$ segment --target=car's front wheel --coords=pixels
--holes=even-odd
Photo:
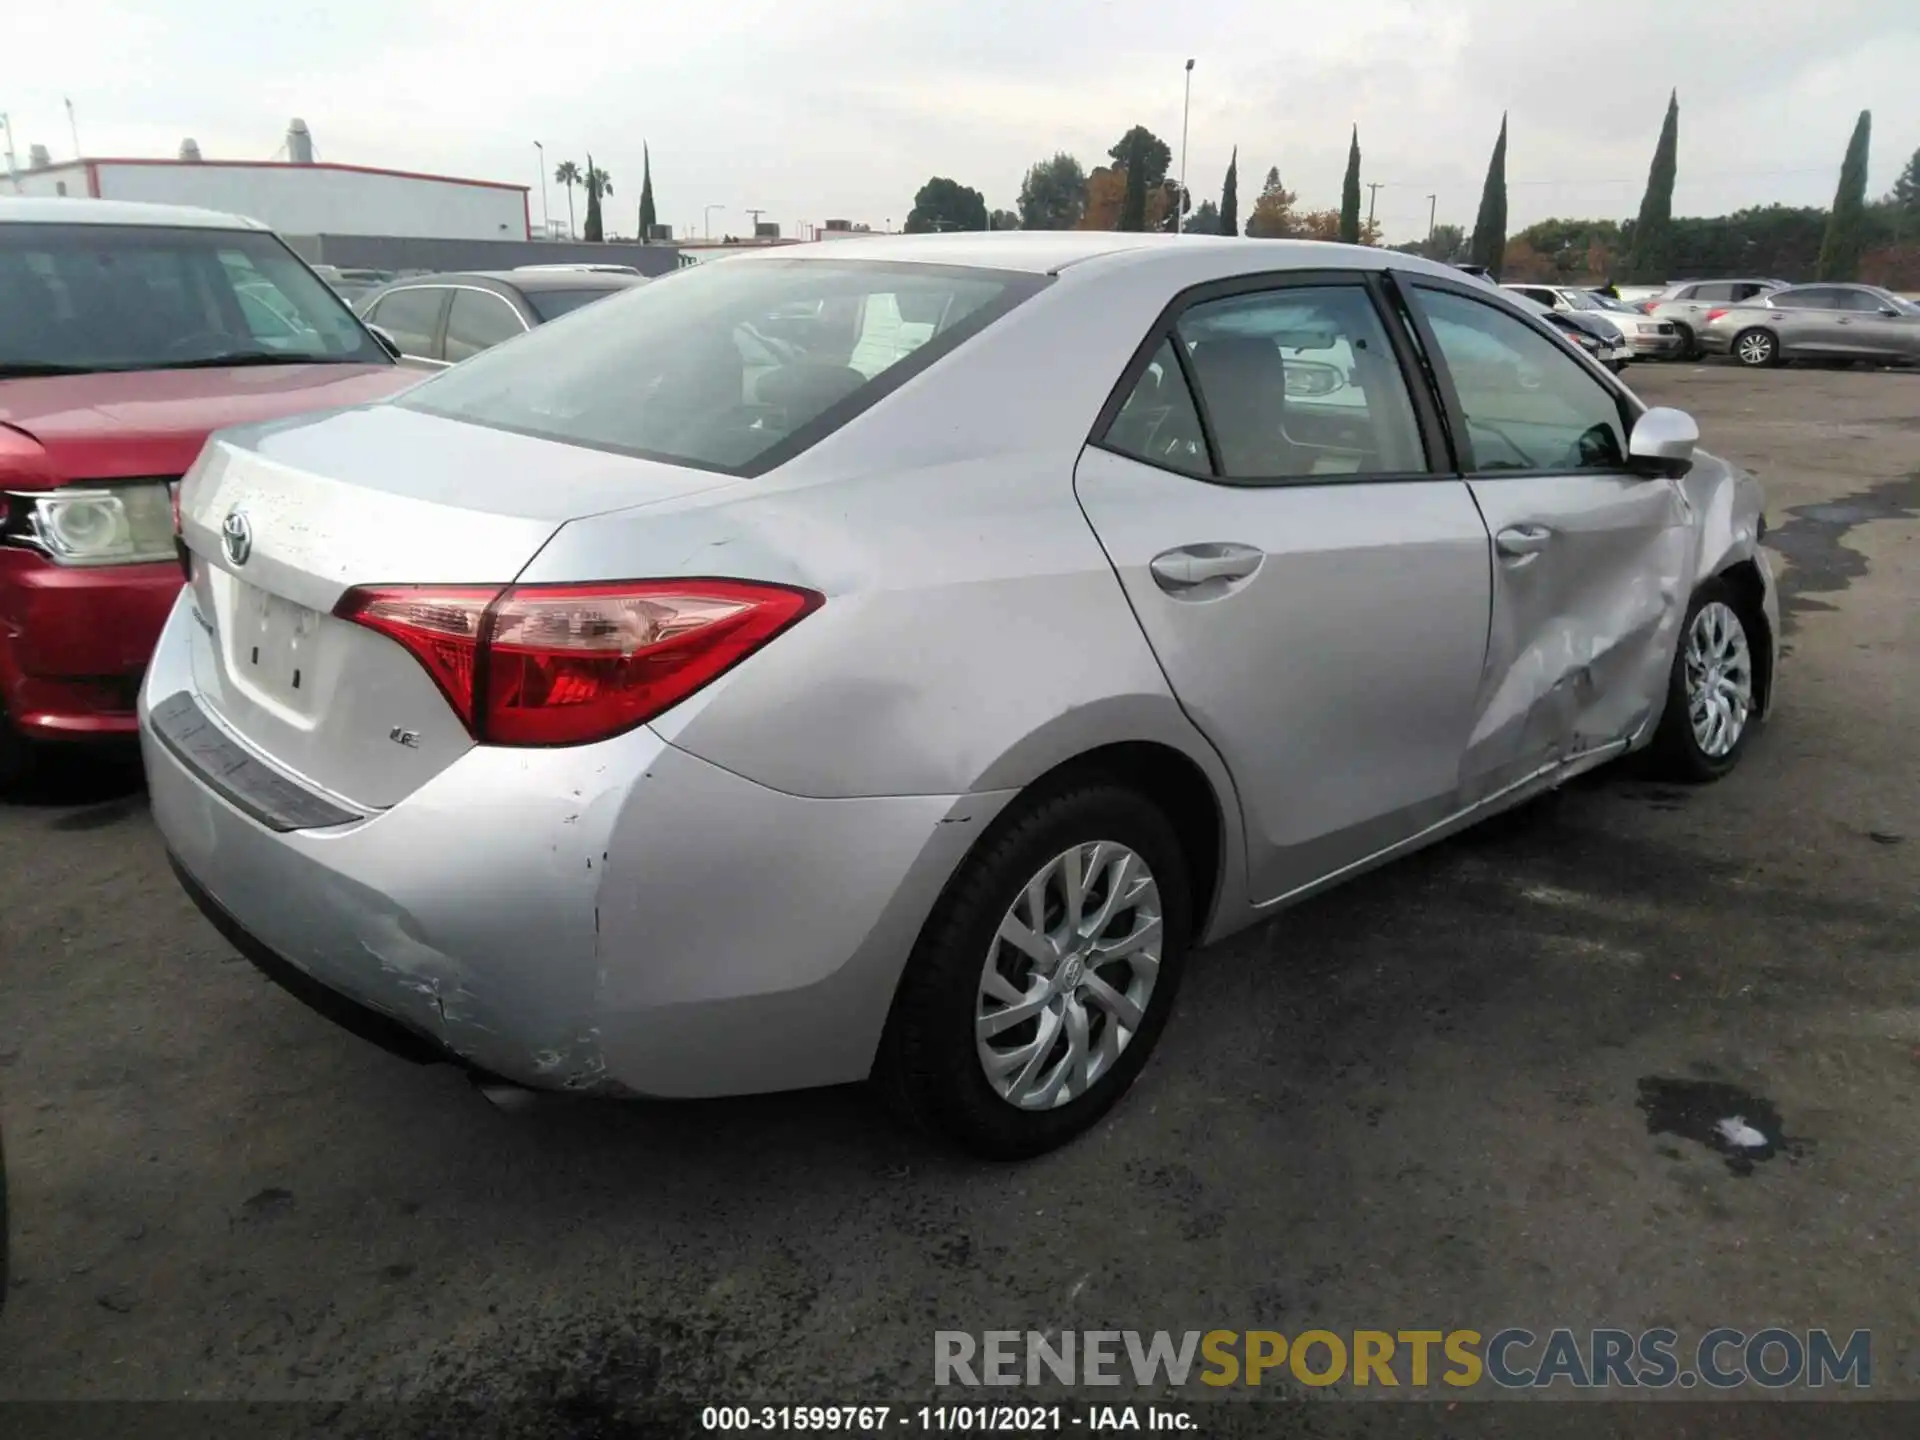
[[[1763,328],[1755,327],[1742,332],[1736,336],[1732,344],[1732,353],[1739,363],[1748,367],[1761,368],[1773,366],[1779,361],[1779,347],[1777,337]]]
[[[1117,782],[1095,778],[1021,801],[967,858],[930,918],[901,981],[875,1072],[898,1109],[978,1155],[1007,1159],[1030,1157],[1060,1145],[1095,1123],[1132,1084],[1161,1033],[1177,991],[1189,933],[1190,883],[1183,849],[1167,817],[1145,797]]]
[[[1663,778],[1692,783],[1711,782],[1730,772],[1740,759],[1758,716],[1760,701],[1755,654],[1758,636],[1739,593],[1722,579],[1713,579],[1698,589],[1690,605],[1670,674],[1668,699],[1648,757]]]

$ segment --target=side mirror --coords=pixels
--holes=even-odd
[[[1630,468],[1644,475],[1680,478],[1691,469],[1699,435],[1697,424],[1687,412],[1667,407],[1656,407],[1646,411],[1635,424],[1629,439]]]
[[[1879,312],[1882,316],[1892,318],[1898,318],[1901,312],[1893,306],[1881,306]]]
[[[367,328],[376,340],[392,359],[397,361],[403,358],[403,353],[396,339],[388,332],[378,325],[369,324]]]

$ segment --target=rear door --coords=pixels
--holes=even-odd
[[[1143,344],[1076,470],[1077,492],[1176,695],[1231,768],[1242,800],[1252,894],[1269,903],[1407,838],[1453,812],[1484,659],[1489,611],[1488,538],[1466,485],[1444,463],[1431,396],[1405,379],[1413,355],[1405,335],[1383,318],[1376,287],[1354,272],[1326,271],[1200,287],[1177,302]]]
[[[1690,515],[1677,481],[1636,476],[1626,466],[1626,443],[1634,408],[1602,374],[1562,350],[1526,318],[1467,288],[1422,277],[1401,277],[1413,302],[1423,343],[1437,359],[1441,387],[1469,487],[1493,540],[1492,625],[1466,769],[1468,798],[1477,799],[1633,734],[1663,694],[1678,626],[1691,587]]]

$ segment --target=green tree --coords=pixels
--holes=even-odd
[[[1844,158],[1834,202],[1817,261],[1816,278],[1822,281],[1850,281],[1856,279],[1865,242],[1864,206],[1870,141],[1871,113],[1864,109],[1859,116]]]
[[[1022,184],[1017,203],[1022,228],[1038,230],[1070,230],[1078,225],[1084,212],[1087,176],[1079,161],[1068,153],[1058,152],[1051,159],[1038,162],[1029,169]]]
[[[1296,234],[1297,224],[1292,210],[1298,196],[1283,186],[1277,167],[1270,167],[1261,190],[1245,223],[1245,235],[1255,238],[1284,238]]]
[[[1130,171],[1137,169],[1141,172],[1144,189],[1149,190],[1161,184],[1166,178],[1171,163],[1172,153],[1169,145],[1143,126],[1135,125],[1109,150],[1109,157],[1117,165]],[[1138,162],[1133,157],[1136,143],[1140,146]]]
[[[643,141],[643,185],[639,205],[639,237],[644,244],[652,239],[657,220],[656,204],[651,183],[650,168],[650,151]]]
[[[988,229],[994,231],[1022,229],[1019,214],[1005,209],[994,209],[988,216]]]
[[[566,187],[568,203],[568,234],[571,239],[576,233],[573,202],[573,187],[583,181],[584,177],[578,165],[574,162],[568,160],[562,162],[556,169],[554,177],[556,183],[560,183]]]
[[[1341,243],[1359,244],[1361,229],[1360,202],[1361,183],[1360,179],[1361,155],[1356,124],[1353,129],[1346,172],[1343,184],[1338,236]]]
[[[1898,178],[1887,198],[1887,202],[1894,212],[1897,219],[1904,220],[1910,227],[1913,222],[1920,221],[1920,149],[1916,149]]]
[[[1672,207],[1677,168],[1677,137],[1678,115],[1677,90],[1672,92],[1651,162],[1648,181],[1633,229],[1632,245],[1626,265],[1626,279],[1631,283],[1650,284],[1665,283],[1672,275]]]
[[[1505,168],[1507,145],[1507,116],[1503,113],[1501,127],[1490,159],[1469,251],[1470,262],[1485,267],[1498,279],[1506,244],[1507,201]]]
[[[988,228],[988,212],[983,195],[977,190],[961,185],[951,178],[935,176],[921,186],[905,225],[906,233],[923,233],[954,230],[983,231]]]
[[[1137,125],[1126,138],[1131,142],[1125,162],[1125,190],[1117,229],[1124,232],[1138,232],[1146,230],[1146,208],[1148,153],[1147,131]]]
[[[1212,200],[1206,200],[1197,205],[1187,219],[1185,227],[1186,232],[1194,234],[1215,235],[1232,232],[1223,230],[1221,226],[1221,212]]]
[[[1233,151],[1224,181],[1218,215],[1217,232],[1222,235],[1236,235],[1238,231],[1237,192],[1237,145]]]
[[[611,195],[613,190],[607,173],[595,167],[589,153],[587,170],[583,182],[588,198],[587,211],[582,238],[590,242],[601,242],[604,238],[601,200],[603,195]]]

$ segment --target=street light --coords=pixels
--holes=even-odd
[[[1183,233],[1188,197],[1186,178],[1187,146],[1191,91],[1191,76],[1195,62],[1191,57],[1185,61],[1185,98],[1183,102],[1183,109],[1179,209],[1176,213],[1176,233]]]
[[[711,204],[704,207],[703,214],[703,237],[709,241],[712,239],[710,218],[712,211],[718,209],[724,211],[725,206],[720,204]]]
[[[545,238],[550,240],[552,236],[551,229],[551,220],[548,202],[547,171],[544,158],[544,148],[542,142],[534,141],[541,183],[543,223]]]

